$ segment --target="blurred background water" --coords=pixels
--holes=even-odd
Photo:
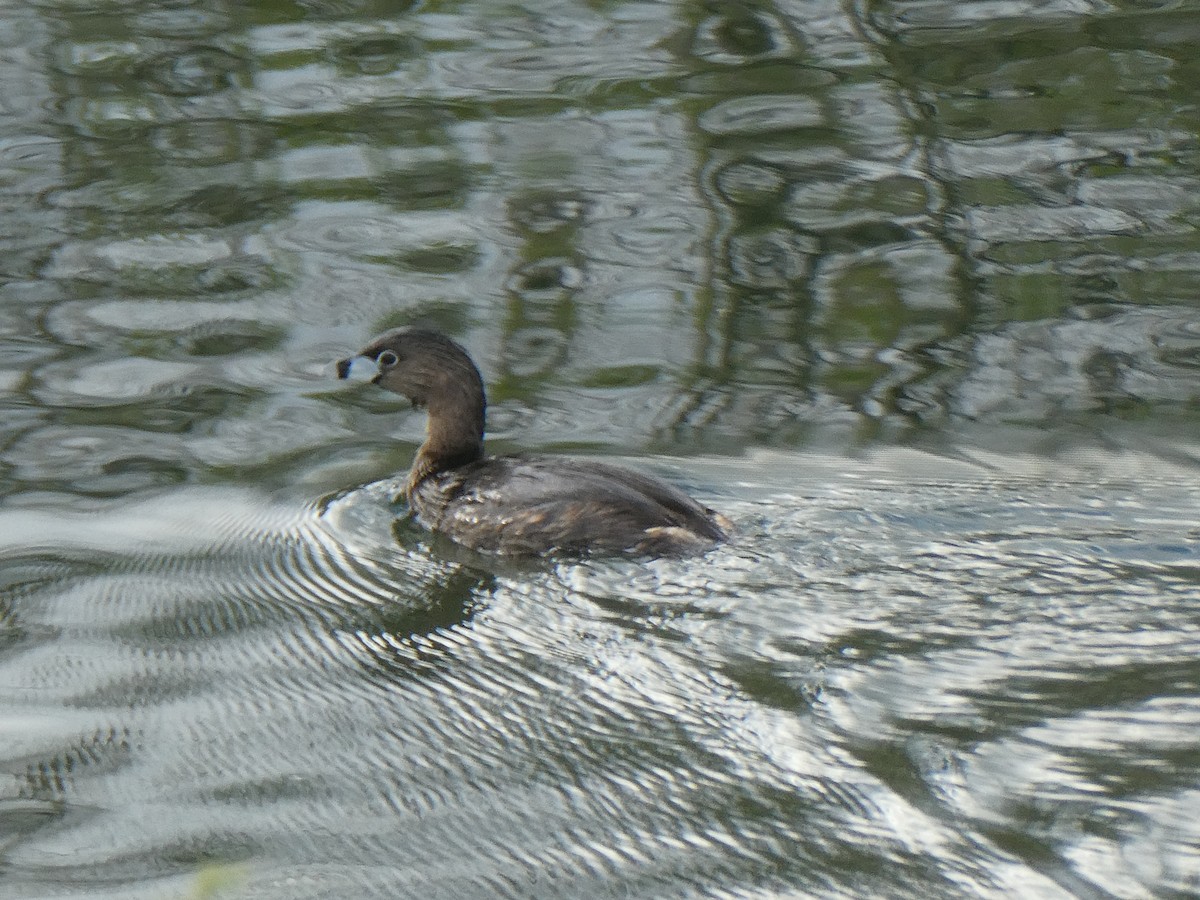
[[[1200,414],[1200,3],[1081,0],[454,3],[362,0],[231,3],[42,0],[0,8],[0,897],[1180,897],[1200,894],[1200,475],[1196,429]],[[678,482],[736,521],[737,541],[699,560],[517,563],[458,557],[394,520],[393,489],[422,433],[423,419],[395,397],[336,385],[331,363],[388,326],[436,322],[473,351],[490,386],[492,447],[620,456]]]

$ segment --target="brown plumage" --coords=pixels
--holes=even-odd
[[[372,382],[407,397],[428,412],[427,436],[416,455],[404,489],[412,509],[425,526],[473,549],[507,554],[586,553],[623,553],[658,556],[698,552],[727,539],[728,520],[661,480],[620,467],[582,459],[524,456],[488,457],[484,453],[485,391],[479,372],[463,348],[445,335],[427,329],[403,328],[379,337],[354,357],[338,362],[338,376],[347,379],[356,360],[367,359],[375,365]]]

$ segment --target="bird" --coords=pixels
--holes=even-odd
[[[426,432],[401,490],[420,525],[475,551],[513,556],[581,555],[682,556],[704,552],[730,539],[731,521],[659,478],[624,467],[582,458],[532,454],[490,455],[485,452],[486,394],[482,376],[466,350],[449,336],[429,328],[413,326],[392,330],[374,339],[356,355],[336,362],[338,378],[360,377],[361,368],[372,383],[403,396],[427,413]]]

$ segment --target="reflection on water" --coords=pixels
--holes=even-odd
[[[0,679],[6,789],[0,796],[0,894],[24,897],[303,896],[1141,896],[1200,892],[1197,761],[1195,398],[1199,395],[1195,4],[881,2],[873,4],[419,4],[411,0],[257,4],[45,3],[0,8]],[[484,363],[494,446],[675,457],[666,473],[737,519],[739,540],[698,562],[506,564],[454,554],[395,516],[390,477],[406,467],[423,422],[386,397],[336,390],[330,363],[383,328],[421,318],[452,332]]]
[[[420,535],[404,550],[391,540],[393,481],[335,497],[319,508],[298,508],[227,488],[185,489],[135,504],[103,502],[86,511],[11,508],[3,517],[9,641],[1,660],[9,772],[7,878],[19,896],[54,895],[54,885],[99,881],[132,897],[185,888],[208,863],[246,862],[229,877],[246,896],[394,896],[397,882],[414,895],[596,896],[790,891],[1065,896],[1122,877],[1176,891],[1193,882],[1200,837],[1191,820],[1200,648],[1196,638],[1196,539],[1179,533],[1200,496],[1200,482],[1146,459],[1141,477],[1106,483],[1095,476],[1128,460],[1094,455],[1049,477],[994,459],[989,467],[917,455],[844,473],[842,460],[772,455],[755,460],[772,479],[723,498],[742,536],[703,562],[512,564],[440,561]],[[743,472],[741,463],[705,467],[711,482]]]

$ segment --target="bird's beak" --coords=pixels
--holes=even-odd
[[[359,382],[379,383],[380,374],[374,361],[368,357],[361,355],[340,360],[336,364],[337,378]]]

